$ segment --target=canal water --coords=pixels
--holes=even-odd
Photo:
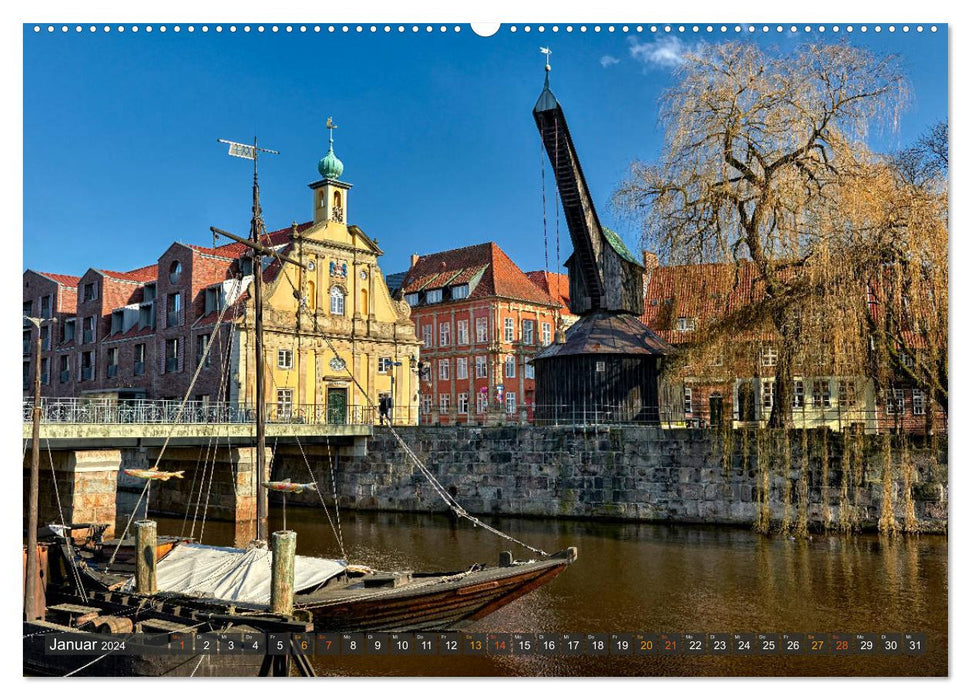
[[[815,536],[809,542],[761,536],[747,530],[710,527],[509,518],[494,518],[489,523],[527,543],[550,552],[576,545],[580,558],[555,580],[463,630],[472,632],[625,633],[709,632],[782,633],[921,633],[926,635],[926,653],[918,656],[607,656],[314,657],[313,662],[319,675],[388,676],[786,676],[918,676],[947,674],[947,538],[939,536],[886,538],[875,535]],[[457,523],[442,515],[341,512],[340,524],[349,560],[382,569],[458,570],[475,562],[494,563],[510,543],[464,521]],[[339,557],[340,550],[322,509],[290,508],[287,513],[288,526],[298,532],[298,554]],[[231,527],[224,523],[208,523],[204,540],[210,544],[232,544]],[[160,533],[178,534],[182,520],[159,518]],[[280,510],[271,512],[271,530],[282,526]],[[517,550],[516,558],[526,558],[527,551]]]

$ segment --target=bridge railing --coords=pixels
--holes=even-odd
[[[256,424],[256,409],[251,405],[238,403],[189,401],[183,406],[181,401],[141,400],[122,400],[102,398],[41,398],[41,422],[46,423],[93,424],[204,424],[212,423],[231,424]],[[266,406],[265,422],[277,424],[337,424],[372,425],[378,421],[377,411],[371,406],[350,406],[332,407],[313,405],[273,405]],[[24,422],[32,422],[34,404],[32,400],[23,400],[22,408]]]

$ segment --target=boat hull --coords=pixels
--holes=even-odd
[[[428,631],[454,629],[463,623],[480,619],[552,580],[562,572],[575,558],[575,550],[569,550],[562,557],[504,567],[492,567],[460,577],[424,577],[396,589],[373,591],[365,590],[335,592],[330,599],[297,596],[296,605],[311,612],[317,632],[404,631]]]

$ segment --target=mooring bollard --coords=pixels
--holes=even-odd
[[[272,533],[271,609],[272,613],[289,615],[293,611],[296,532],[283,530]]]
[[[136,541],[136,592],[142,594],[154,594],[157,590],[156,570],[157,526],[155,521],[145,520],[135,521]]]

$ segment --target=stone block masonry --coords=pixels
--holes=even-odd
[[[395,428],[436,477],[468,511],[478,514],[615,519],[681,523],[704,523],[752,526],[757,520],[766,476],[760,469],[754,434],[746,447],[738,432],[727,452],[721,436],[711,431],[630,426],[609,428],[420,426]],[[824,449],[821,431],[808,434],[806,479],[801,479],[802,433],[790,432],[790,467],[784,465],[777,445],[774,458],[763,448],[762,464],[767,468],[769,519],[774,529],[784,521],[795,525],[802,509],[809,529],[877,529],[886,502],[894,509],[894,521],[903,529],[910,502],[918,529],[929,532],[947,532],[947,440],[941,437],[935,449],[918,443],[892,447],[889,491],[884,481],[884,456],[880,436],[845,437],[853,458],[843,461],[844,437],[830,432]],[[433,512],[445,510],[443,502],[404,453],[387,428],[376,427],[365,457],[338,457],[337,484],[342,507],[369,510]],[[307,474],[301,457],[280,453],[274,461],[274,478]],[[330,492],[330,459],[318,457],[310,458],[318,481]],[[316,493],[289,497],[288,503],[320,504]],[[911,499],[905,498],[906,478],[910,479]],[[821,461],[827,453],[826,484]],[[844,480],[843,464],[851,465]]]

